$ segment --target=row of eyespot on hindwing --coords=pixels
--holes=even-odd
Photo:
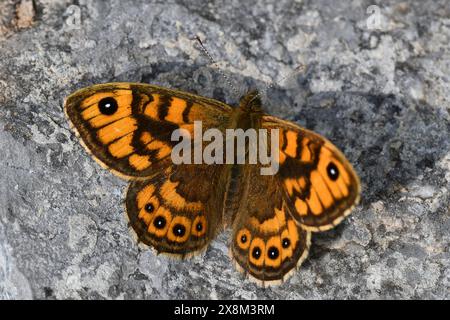
[[[156,237],[161,238],[166,238],[169,242],[182,243],[187,241],[190,236],[199,238],[205,235],[207,230],[207,224],[206,217],[202,215],[198,204],[183,203],[183,207],[196,212],[192,221],[189,217],[182,215],[173,215],[170,208],[161,205],[159,200],[155,194],[155,187],[152,185],[148,185],[137,194],[137,206],[139,211],[138,218],[142,220],[147,227],[147,232]],[[174,204],[173,207],[177,206],[174,201],[182,202],[181,200],[168,197],[166,202]],[[174,189],[171,192],[172,195],[177,195]],[[165,187],[164,186],[160,188],[164,193]]]
[[[263,265],[271,267],[277,267],[285,260],[293,256],[295,250],[300,237],[297,226],[293,220],[288,220],[286,225],[279,235],[274,235],[270,237],[265,241],[259,237],[252,237],[251,232],[246,228],[241,229],[236,233],[235,240],[237,247],[248,254],[249,260],[254,266],[262,267]]]

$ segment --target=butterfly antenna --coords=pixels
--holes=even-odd
[[[269,89],[273,87],[277,84],[279,84],[290,78],[299,73],[304,71],[306,68],[306,66],[302,64],[300,64],[292,71],[288,74],[283,77],[282,78],[282,79],[277,82],[273,82],[266,86],[263,90],[266,93]],[[261,97],[261,93],[259,91],[258,94],[253,97],[250,101],[249,103],[254,100]]]
[[[211,55],[203,44],[203,43],[198,35],[195,38],[199,44],[203,52],[209,59],[215,67],[223,77],[229,86],[236,94],[239,94],[238,90],[236,88],[232,83],[228,76],[221,70],[218,64]]]

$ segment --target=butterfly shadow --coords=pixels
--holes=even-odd
[[[381,208],[381,221],[388,216],[406,220],[417,215],[424,216],[434,213],[424,205],[420,213],[412,212],[407,203],[399,202],[404,198],[413,197],[422,201],[429,196],[426,190],[438,190],[445,186],[445,170],[440,162],[450,151],[450,124],[439,110],[423,102],[417,102],[394,95],[375,94],[362,92],[321,92],[307,97],[305,102],[292,120],[327,137],[343,151],[360,176],[362,187],[361,203],[352,217],[365,227],[372,235],[377,233],[383,236],[384,225],[375,217],[374,208]],[[344,241],[364,245],[375,248],[377,244],[372,241],[358,239],[357,231],[346,232],[353,222],[345,221],[340,226],[328,232],[315,235],[314,240],[317,245],[312,247],[311,257],[319,258],[328,252],[328,248],[336,238],[347,237]],[[445,213],[445,203],[435,211]]]

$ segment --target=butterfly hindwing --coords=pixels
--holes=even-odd
[[[286,279],[292,270],[299,266],[308,254],[310,243],[310,232],[303,230],[295,221],[289,212],[276,176],[266,175],[262,176],[257,166],[249,167],[248,185],[244,193],[243,198],[233,224],[233,230],[231,244],[231,253],[236,263],[239,268],[264,285],[276,284]]]
[[[171,165],[170,157],[172,148],[177,142],[170,141],[172,134],[178,127],[193,133],[194,121],[202,121],[203,127],[219,127],[227,122],[231,108],[226,105],[215,100],[201,97],[178,91],[145,84],[131,83],[108,83],[93,86],[79,90],[68,97],[65,103],[65,112],[87,148],[99,162],[116,173],[126,178],[141,177],[148,177]]]
[[[342,153],[330,142],[323,137],[315,133],[297,126],[293,123],[269,116],[264,116],[262,120],[262,127],[269,129],[279,129],[279,171],[277,175],[283,190],[284,196],[294,219],[306,230],[313,231],[322,231],[330,229],[342,221],[344,217],[348,215],[353,207],[359,201],[360,189],[359,179],[351,165]]]
[[[212,240],[217,232],[221,230],[220,226],[222,217],[219,213],[223,202],[223,193],[216,186],[219,182],[222,170],[221,166],[189,165],[179,165],[156,175],[152,179],[132,181],[128,190],[126,201],[127,212],[130,225],[135,232],[139,241],[153,247],[159,252],[183,257],[188,256],[206,247],[207,243]]]

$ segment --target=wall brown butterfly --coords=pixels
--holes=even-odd
[[[268,115],[262,111],[261,102],[254,91],[241,98],[238,108],[234,108],[215,100],[179,91],[141,83],[108,83],[87,87],[72,94],[65,100],[65,112],[81,141],[99,163],[130,182],[126,198],[126,208],[129,222],[139,241],[152,247],[158,252],[185,258],[204,249],[224,227],[232,227],[231,254],[238,268],[263,285],[280,283],[307,258],[311,240],[311,233],[331,229],[346,217],[359,200],[360,188],[359,179],[351,165],[337,148],[323,137],[287,121]],[[171,152],[175,144],[171,139],[172,132],[180,127],[193,133],[194,121],[202,121],[203,129],[215,128],[223,132],[227,129],[279,129],[279,171],[274,175],[261,175],[258,164],[174,164],[171,159]]]

